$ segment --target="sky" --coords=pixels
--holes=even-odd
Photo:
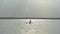
[[[60,0],[0,0],[0,17],[37,17],[42,18],[40,17],[47,18],[59,18],[60,17],[59,13],[60,15]]]

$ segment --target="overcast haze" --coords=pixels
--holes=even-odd
[[[50,18],[60,18],[60,0],[0,0],[0,17],[38,17],[41,18],[39,17]]]

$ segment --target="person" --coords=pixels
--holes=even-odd
[[[29,24],[31,24],[31,20],[30,19]]]

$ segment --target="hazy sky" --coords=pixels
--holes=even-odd
[[[60,15],[60,0],[0,0],[0,17],[47,17],[45,18],[49,17],[47,18],[53,18],[60,17],[59,13]]]

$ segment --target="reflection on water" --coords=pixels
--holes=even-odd
[[[0,34],[55,34],[60,33],[59,30],[60,32],[60,25],[59,27],[60,23],[59,24],[60,20],[52,20],[40,19],[31,19],[32,21],[30,25],[28,21],[30,20],[28,19],[17,19],[13,20],[15,19],[9,19],[11,20],[7,19],[2,20],[4,19],[0,20]]]

